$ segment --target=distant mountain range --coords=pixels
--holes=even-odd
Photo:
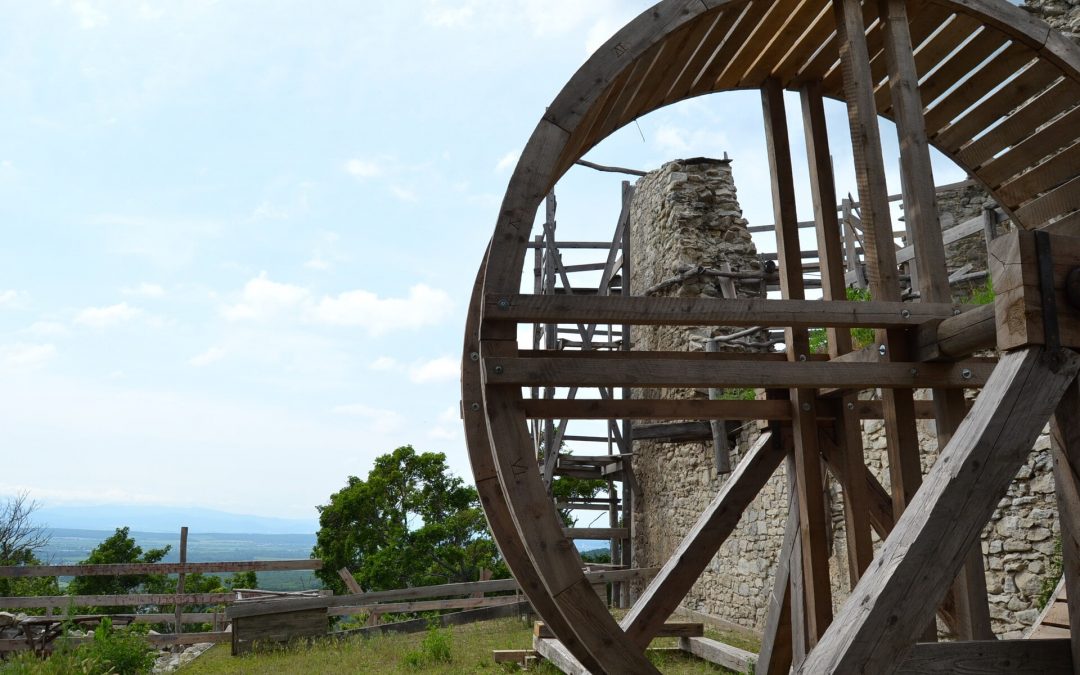
[[[187,526],[190,533],[299,534],[314,534],[319,527],[316,519],[290,519],[231,513],[206,508],[108,504],[87,506],[44,505],[34,513],[34,521],[44,527],[60,529],[112,530],[126,526],[135,531],[154,532],[179,532],[182,526]]]

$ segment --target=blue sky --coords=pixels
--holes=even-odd
[[[366,475],[373,458],[403,444],[446,453],[455,472],[469,476],[458,411],[458,357],[469,289],[514,161],[547,104],[592,50],[649,3],[638,0],[431,0],[416,3],[192,1],[176,3],[59,1],[9,4],[0,31],[0,212],[6,238],[0,249],[0,439],[5,457],[0,494],[23,490],[44,503],[186,504],[270,516],[306,518],[352,475]],[[648,169],[675,157],[730,154],[744,208],[752,225],[772,222],[758,95],[746,92],[702,98],[662,110],[619,132],[588,155],[594,161]],[[620,177],[575,168],[560,186],[560,229],[577,239],[609,238],[617,214]],[[836,146],[840,191],[855,191],[844,148]],[[939,161],[938,183],[963,178],[959,171]],[[839,139],[847,125],[840,106],[829,113]]]

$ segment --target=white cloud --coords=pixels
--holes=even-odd
[[[520,156],[520,152],[516,151],[511,151],[506,154],[501,158],[500,158],[495,167],[495,172],[500,173],[505,171],[514,167]]]
[[[42,336],[60,336],[69,334],[69,329],[62,323],[54,321],[43,320],[34,322],[26,331],[31,334]]]
[[[455,406],[450,406],[443,411],[438,417],[439,423],[433,427],[428,434],[429,438],[440,440],[457,440],[461,438],[463,434],[459,408]]]
[[[396,370],[399,365],[395,358],[387,356],[379,357],[369,365],[369,369],[376,371],[389,371]]]
[[[665,156],[670,157],[702,156],[709,157],[722,157],[724,153],[733,147],[730,139],[725,133],[706,128],[700,128],[691,130],[671,125],[663,125],[647,136],[651,136],[652,145]]]
[[[223,358],[226,354],[226,349],[217,346],[213,346],[188,360],[189,364],[196,367],[204,367]]]
[[[5,290],[0,290],[0,308],[16,308],[22,306],[25,299],[24,294],[12,289]]]
[[[412,382],[418,384],[457,379],[460,373],[460,360],[449,357],[440,357],[432,360],[416,363],[409,368],[409,377]]]
[[[312,269],[318,271],[324,271],[329,270],[333,264],[323,259],[317,254],[314,257],[305,262],[303,266],[308,269]]]
[[[116,304],[103,307],[89,307],[84,309],[77,314],[74,320],[76,324],[83,325],[93,328],[102,329],[108,326],[128,321],[141,314],[140,308],[130,306],[125,302]]]
[[[410,288],[407,298],[381,298],[376,294],[362,290],[347,291],[335,296],[326,296],[312,308],[310,315],[314,321],[330,325],[365,327],[371,334],[381,334],[398,328],[411,329],[436,324],[448,316],[451,308],[451,300],[446,292],[420,283]]]
[[[109,23],[109,17],[103,11],[87,0],[73,0],[70,5],[72,11],[79,23],[80,28],[88,30],[104,26]]]
[[[344,166],[344,170],[351,175],[357,178],[362,179],[377,177],[383,173],[382,167],[376,161],[353,158],[345,162]]]
[[[241,300],[236,304],[222,307],[221,314],[230,321],[245,320],[265,320],[297,308],[308,299],[310,294],[307,289],[294,285],[275,282],[268,279],[265,270],[257,277],[248,281],[241,294]]]
[[[157,284],[143,282],[136,286],[123,288],[121,292],[126,295],[138,297],[151,298],[159,298],[165,296],[165,291],[163,287]]]
[[[423,15],[424,19],[428,24],[439,27],[458,28],[468,25],[476,13],[477,3],[473,0],[454,6],[449,6],[445,3],[438,0],[429,1]]]
[[[393,196],[398,199],[405,202],[415,202],[419,199],[414,191],[405,187],[397,185],[390,186],[390,191]]]
[[[0,361],[6,370],[32,370],[40,367],[55,357],[56,350],[53,344],[39,344],[16,343],[5,345],[0,345]]]
[[[326,295],[316,299],[309,289],[296,285],[272,281],[264,271],[246,283],[236,303],[223,305],[220,310],[222,316],[231,321],[291,318],[321,325],[365,328],[371,335],[378,335],[398,329],[414,329],[439,323],[449,315],[452,305],[449,295],[444,291],[421,284],[413,286],[405,298],[383,298],[372,292],[360,289],[345,291],[336,295]]]
[[[332,411],[337,414],[360,417],[371,422],[373,431],[384,434],[393,432],[402,427],[405,421],[405,417],[396,411],[375,408],[362,404],[348,404],[334,407]]]

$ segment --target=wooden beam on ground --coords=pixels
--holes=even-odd
[[[737,465],[716,496],[656,576],[621,622],[628,637],[638,646],[645,648],[686,594],[722,544],[734,529],[742,512],[753,500],[772,474],[783,455],[781,443],[773,443],[772,433],[764,433]]]
[[[682,637],[679,646],[682,651],[688,652],[704,660],[735,672],[759,672],[754,670],[757,662],[756,654],[706,637]]]
[[[533,637],[533,648],[536,653],[554,665],[560,671],[566,675],[591,675],[590,671],[583,666],[566,648],[563,644],[556,639],[550,638]]]
[[[592,387],[615,386],[656,387],[803,388],[833,387],[850,389],[893,388],[976,388],[984,385],[995,364],[982,361],[947,363],[892,362],[870,363],[830,362],[784,362],[771,364],[766,369],[753,362],[721,361],[688,361],[656,353],[638,352],[640,358],[634,360],[610,359],[604,357],[565,359],[558,356],[543,358],[489,357],[481,362],[490,383],[525,386],[535,383],[558,387]],[[890,406],[886,403],[883,409],[888,416]],[[914,406],[912,402],[910,413],[914,421]]]
[[[879,552],[875,562],[853,590],[828,631],[797,673],[852,672],[892,673],[898,667],[902,656],[932,619],[937,605],[941,602],[999,500],[1080,367],[1080,356],[1067,352],[1050,359],[1043,349],[1035,348],[1004,354],[988,385],[928,475],[926,481]]]
[[[903,657],[895,673],[899,675],[919,675],[937,673],[1009,673],[1013,675],[1070,675],[1074,672],[1070,656],[1068,639],[1021,639],[1017,640],[995,640],[916,644]]]
[[[1069,386],[1059,404],[1053,419],[1051,448],[1061,533],[1061,548],[1069,626],[1071,638],[1071,655],[1075,673],[1080,671],[1080,378]]]

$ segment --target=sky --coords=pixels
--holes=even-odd
[[[0,254],[0,495],[25,491],[42,504],[184,505],[310,521],[349,475],[365,477],[375,457],[404,445],[445,453],[455,474],[470,477],[459,413],[458,364],[469,291],[517,155],[548,104],[590,53],[651,2],[629,0],[424,0],[413,3],[189,0],[185,2],[62,0],[8,3],[0,30],[0,217],[5,235]],[[618,131],[586,156],[594,162],[650,169],[677,157],[730,155],[744,213],[753,226],[773,222],[759,98],[754,91],[698,98],[656,112]],[[575,167],[559,185],[559,231],[574,239],[610,239],[618,212],[621,176]],[[848,150],[834,139],[838,191],[855,191]],[[847,137],[843,107],[829,103],[832,139]],[[938,184],[963,179],[963,172],[937,156]],[[797,174],[801,218],[810,218],[806,171]],[[797,124],[792,129],[796,163],[805,167]],[[886,151],[888,167],[896,167],[895,142]],[[890,189],[899,191],[896,168],[889,170]],[[887,122],[882,137],[896,139]]]

